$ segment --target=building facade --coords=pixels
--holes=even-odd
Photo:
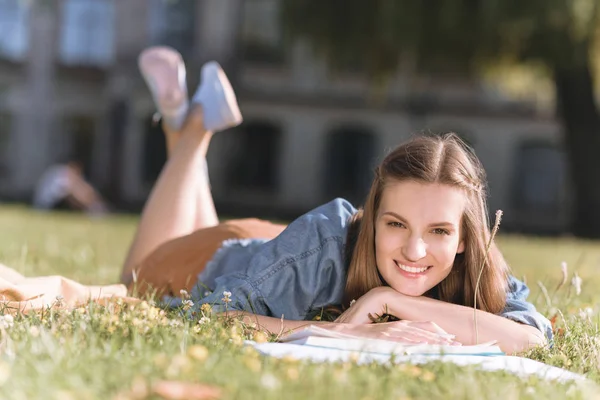
[[[0,194],[7,200],[27,200],[44,169],[70,153],[84,160],[89,179],[117,204],[134,210],[143,203],[166,158],[161,130],[152,124],[154,106],[136,66],[138,53],[151,44],[165,44],[177,48],[186,60],[190,92],[197,86],[201,64],[212,59],[219,61],[230,76],[245,119],[243,126],[215,135],[208,158],[214,197],[220,211],[233,214],[253,213],[289,218],[338,195],[360,204],[368,188],[372,168],[388,150],[417,132],[455,131],[472,145],[488,172],[491,211],[504,209],[504,228],[535,232],[561,232],[569,227],[569,207],[565,158],[561,145],[560,127],[552,116],[540,114],[526,104],[514,103],[492,94],[481,83],[451,80],[442,76],[421,76],[401,70],[382,90],[376,90],[360,73],[349,71],[332,75],[305,42],[284,43],[277,0],[57,0],[45,2],[0,1]]]

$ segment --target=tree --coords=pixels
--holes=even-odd
[[[333,69],[357,62],[371,77],[379,79],[397,70],[402,60],[412,59],[418,71],[451,73],[464,76],[474,76],[482,67],[498,61],[517,63],[533,61],[541,62],[548,70],[555,86],[557,102],[557,114],[562,124],[564,136],[563,140],[568,155],[574,200],[572,232],[581,237],[600,238],[600,185],[594,181],[600,177],[600,119],[594,96],[592,51],[600,47],[600,6],[596,0],[388,0],[287,0],[282,2],[282,17],[290,37],[307,39],[319,55],[323,56]]]

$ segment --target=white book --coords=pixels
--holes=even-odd
[[[307,346],[358,352],[365,352],[390,355],[438,355],[442,354],[487,356],[504,355],[500,348],[493,342],[489,342],[476,345],[462,346],[442,345],[420,344],[413,344],[377,339],[372,339],[334,332],[312,325],[304,329],[296,331],[280,338],[280,342]]]

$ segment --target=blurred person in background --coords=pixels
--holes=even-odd
[[[102,215],[108,212],[108,207],[100,194],[85,178],[83,172],[83,166],[81,162],[74,158],[69,158],[66,162],[53,165],[44,171],[36,186],[33,198],[33,207],[39,210],[69,210],[82,211],[92,215]]]

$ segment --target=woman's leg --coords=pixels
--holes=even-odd
[[[195,230],[214,226],[219,223],[209,185],[206,167],[206,154],[213,131],[221,130],[241,123],[241,118],[235,97],[225,75],[216,63],[210,63],[203,67],[202,83],[194,98],[192,108],[181,131],[176,131],[166,123],[163,126],[167,139],[169,158],[158,179],[143,210],[139,226],[125,262],[121,278],[128,285],[133,278],[131,270],[159,246],[168,241],[189,234]],[[155,98],[160,111],[160,92]]]
[[[194,231],[219,224],[211,192],[206,153],[212,132],[216,132],[241,124],[242,118],[235,94],[225,73],[217,62],[213,61],[207,63],[202,67],[200,79],[202,83],[194,94],[191,104],[202,104],[202,115],[204,127],[209,131],[203,158],[200,163],[199,176],[197,187],[197,209]]]
[[[122,278],[126,279],[134,267],[139,263],[161,244],[169,240],[189,234],[196,228],[199,185],[207,185],[205,175],[199,172],[210,141],[211,133],[205,130],[202,123],[202,115],[201,108],[195,107],[189,115],[181,134],[149,197],[142,213],[138,228],[125,263]],[[209,191],[205,191],[206,197],[206,208],[200,212],[205,216],[205,226],[213,226],[218,223],[216,214]]]

